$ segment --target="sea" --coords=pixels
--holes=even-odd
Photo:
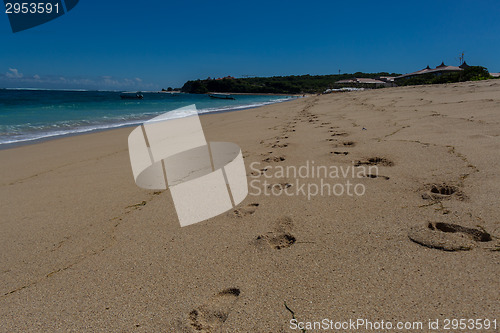
[[[33,89],[0,89],[0,149],[63,136],[79,134],[139,124],[158,115],[168,112],[172,112],[172,118],[183,117],[182,113],[173,111],[179,108],[190,105],[195,104],[199,114],[240,110],[276,103],[284,102],[297,97],[291,96],[261,95],[233,95],[234,100],[224,99],[213,99],[206,95],[176,93],[148,92],[142,92],[144,98],[140,100],[120,99],[121,92],[113,91],[39,90]]]

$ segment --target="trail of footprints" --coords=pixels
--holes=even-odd
[[[283,140],[289,139],[289,135],[296,131],[296,126],[297,122],[301,121],[302,122],[315,123],[319,122],[319,117],[309,112],[309,109],[315,105],[316,99],[314,99],[304,107],[304,108],[293,120],[288,122],[283,125],[280,135],[271,140],[271,142],[267,142],[270,140],[263,140],[259,143],[266,145],[271,148],[280,150],[288,147],[289,143]],[[272,150],[265,155],[263,162],[271,163],[272,162],[277,163],[285,161],[285,156],[279,154],[275,154]],[[329,124],[328,122],[324,122],[318,127],[322,127]],[[275,127],[271,129],[276,130],[280,127],[279,126]],[[342,133],[338,133],[339,135],[343,135]],[[332,136],[335,135],[332,131]]]
[[[179,325],[180,330],[184,332],[189,332],[212,333],[219,332],[223,325],[227,320],[240,296],[241,292],[239,288],[228,288],[211,297],[207,302],[190,311],[184,324]],[[296,242],[296,238],[290,233],[294,223],[290,217],[280,217],[275,222],[272,230],[262,235],[257,236],[255,240],[258,244],[264,242],[271,248],[275,250],[279,250],[290,247]],[[236,215],[240,217],[253,214],[258,204],[251,204],[239,209]]]
[[[427,247],[449,251],[464,250],[469,250],[477,246],[477,243],[489,242],[497,237],[490,236],[485,230],[464,227],[456,224],[447,224],[443,222],[431,222],[427,224],[411,227],[407,236],[414,242]],[[276,137],[276,141],[269,145],[273,148],[285,148],[289,145],[280,141],[288,138],[288,133],[295,131],[295,125],[298,121],[315,124],[315,128],[320,128],[328,126],[328,136],[327,141],[331,142],[334,148],[343,148],[329,152],[333,156],[346,156],[350,153],[347,149],[357,146],[355,141],[343,139],[349,136],[349,133],[340,130],[338,126],[333,126],[328,122],[321,122],[318,116],[309,111],[314,105],[314,101],[306,106],[293,121],[285,125],[281,136]],[[441,202],[449,199],[465,200],[468,198],[461,190],[459,185],[443,183],[426,184],[424,191],[421,195],[422,199],[429,201],[430,205],[439,204],[443,207]],[[274,232],[259,236],[257,240],[265,240],[274,248],[278,249],[289,246],[295,242],[295,238],[281,227],[276,227]],[[384,157],[376,156],[354,162],[355,167],[366,166],[375,166],[390,167],[394,166],[394,162]],[[285,160],[284,156],[278,155],[273,155],[265,157],[264,162],[281,162]],[[390,177],[372,173],[368,173],[363,176],[372,179],[390,180]],[[284,183],[278,185],[285,187],[290,185]],[[498,250],[499,245],[496,243],[494,250]],[[443,208],[441,211],[446,214],[447,210]],[[478,238],[478,234],[484,235]],[[357,123],[352,125],[356,127]],[[265,172],[265,168],[261,172]]]
[[[500,245],[497,238],[491,235],[480,226],[476,228],[465,227],[457,224],[441,222],[429,222],[422,224],[416,225],[408,229],[408,238],[412,241],[418,244],[429,248],[447,251],[462,251],[471,250],[477,247],[487,248],[493,251],[499,251]],[[467,196],[464,194],[459,185],[443,182],[441,183],[433,183],[425,185],[421,198],[431,203],[421,206],[424,207],[438,205],[439,208],[435,210],[448,215],[448,210],[444,208],[442,201],[454,199],[461,201],[467,200]],[[371,166],[378,165],[388,167],[394,166],[394,162],[384,157],[372,157],[367,159],[358,161],[353,165],[358,166]],[[365,177],[370,178],[380,178],[388,180],[389,177],[376,174],[366,174]],[[497,240],[492,246],[486,246],[485,243],[491,242]]]
[[[276,137],[270,140],[262,140],[260,143],[265,145],[271,148],[280,150],[288,147],[289,143],[283,141],[289,138],[287,133],[292,132],[296,132],[295,127],[296,121],[292,122],[289,122],[284,125],[281,133]],[[285,161],[286,157],[281,154],[275,154],[273,150],[263,154],[265,158],[261,161],[268,163],[273,163],[271,162],[277,163]],[[273,129],[277,130],[277,127]]]
[[[498,251],[500,248],[500,243],[497,238],[491,235],[481,227],[473,228],[465,227],[457,224],[440,222],[429,222],[426,224],[422,224],[411,227],[408,232],[408,236],[410,240],[425,247],[447,251],[451,251],[470,250],[477,247],[485,247],[483,244],[497,240],[493,246],[488,248],[493,251]],[[449,212],[442,205],[441,201],[453,199],[462,201],[468,199],[458,185],[445,183],[433,183],[425,185],[424,191],[421,195],[422,199],[430,202],[430,205],[439,204],[441,208],[439,210],[446,214]],[[327,132],[329,136],[326,140],[332,143],[334,148],[344,148],[341,150],[336,150],[329,152],[333,156],[347,156],[350,152],[344,149],[356,146],[356,142],[348,140],[339,140],[350,135],[346,132],[342,131],[336,126],[330,126]],[[375,166],[390,167],[394,166],[394,162],[384,157],[377,156],[358,161],[353,164],[357,167],[364,166]],[[373,179],[377,178],[389,181],[390,177],[372,173],[366,173],[364,177]],[[306,109],[302,115],[306,115],[309,122],[314,122],[318,119],[312,116]],[[329,125],[329,123],[321,123],[321,125]]]
[[[411,227],[407,233],[410,240],[425,247],[447,251],[471,250],[479,244],[490,242],[496,238],[481,228],[469,228],[455,224],[440,222],[428,222],[428,223]],[[187,320],[182,327],[182,331],[206,333],[218,332],[226,321],[239,298],[241,291],[237,288],[228,288],[211,297],[207,302],[189,312]],[[258,246],[278,250],[289,248],[298,241],[292,233],[293,221],[290,217],[282,216],[275,221],[271,231],[257,236],[253,242]],[[296,118],[284,126],[281,134],[267,142],[263,139],[260,143],[274,149],[283,149],[288,147],[290,143],[283,141],[289,138],[287,133],[295,133],[295,124],[299,121],[317,124],[320,118],[308,111],[314,105],[311,103],[302,110]],[[444,183],[426,185],[422,198],[433,203],[454,198],[462,200],[466,197],[458,186]],[[339,141],[338,137],[346,137],[350,134],[338,130],[338,127],[329,126],[328,133],[330,137],[326,140],[334,143],[335,148],[350,148],[357,144],[353,141]],[[394,162],[384,157],[376,156],[354,162],[354,166],[379,166],[390,167],[394,166]],[[259,207],[259,203],[251,203],[233,210],[230,214],[237,218],[243,218],[253,215]],[[284,156],[268,151],[263,161],[280,163],[285,160]],[[333,156],[347,156],[350,152],[346,150],[330,151]],[[365,174],[366,178],[378,178],[389,180],[389,177],[376,174]],[[268,185],[284,188],[291,186],[288,182]],[[328,126],[330,122],[321,122],[316,128]],[[498,242],[493,250],[498,251],[499,247]],[[261,175],[265,172],[265,168],[260,170]],[[144,203],[136,205],[141,207]]]
[[[407,233],[410,240],[425,247],[447,251],[471,250],[480,244],[490,242],[496,238],[480,227],[476,228],[470,228],[451,223],[437,222],[430,222],[411,227]],[[234,288],[228,288],[220,292],[211,298],[204,304],[189,312],[187,326],[191,332],[211,333],[219,331],[229,316],[232,309],[240,296],[240,289]],[[298,241],[292,233],[293,221],[290,217],[282,216],[275,221],[271,231],[257,236],[254,240],[256,245],[270,248],[274,250],[280,250],[288,248]],[[263,139],[260,143],[274,149],[283,149],[288,147],[289,143],[283,140],[288,139],[288,133],[295,133],[295,124],[299,121],[316,124],[320,121],[319,117],[309,112],[313,102],[303,109],[293,121],[284,125],[281,134],[267,142]],[[467,197],[458,186],[444,183],[427,184],[422,195],[422,199],[431,201],[432,204],[453,198],[463,200]],[[328,141],[332,142],[335,148],[350,148],[357,144],[353,141],[339,141],[339,138],[350,136],[347,132],[338,131],[338,127],[330,126],[328,132],[329,136]],[[390,167],[394,166],[394,162],[384,157],[376,156],[354,162],[354,166],[377,166]],[[241,218],[253,215],[259,207],[259,203],[251,203],[236,209],[231,212],[234,217]],[[264,155],[263,162],[276,163],[285,161],[285,156],[270,151]],[[330,152],[334,156],[347,156],[350,152],[344,149]],[[366,178],[378,178],[389,180],[389,177],[376,174],[365,174]],[[284,188],[291,186],[288,182],[268,185]],[[328,126],[330,122],[321,122],[316,128]],[[498,252],[499,248],[498,241],[493,250]],[[267,169],[261,169],[260,174],[264,173]]]

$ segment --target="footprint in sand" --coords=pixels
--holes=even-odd
[[[272,144],[271,147],[272,148],[284,148],[288,147],[288,143],[278,144],[280,143],[274,143],[276,144]]]
[[[250,172],[250,173],[246,175],[248,176],[252,176],[254,177],[258,176],[266,174],[264,173],[269,169],[267,168],[263,168],[258,171],[260,172],[254,171]]]
[[[129,208],[135,209],[139,209],[147,204],[147,202],[145,201],[141,201],[143,202],[139,203],[125,207],[126,209]]]
[[[350,153],[346,151],[334,151],[329,153],[332,153],[330,154],[339,155],[347,155]]]
[[[412,241],[426,247],[448,251],[457,251],[470,250],[475,247],[481,242],[488,242],[492,241],[492,236],[484,230],[477,228],[471,228],[465,227],[455,224],[439,222],[430,222],[425,225],[418,225],[409,229],[408,236]]]
[[[273,154],[273,151],[269,151],[265,153],[261,153],[260,155],[263,156],[269,156]]]
[[[346,136],[350,135],[346,132],[340,132],[333,130],[329,130],[329,133],[333,133],[331,135],[332,137],[339,136]]]
[[[388,159],[383,157],[374,157],[370,158],[366,159],[368,160],[361,161],[357,161],[354,166],[368,165],[372,165],[372,166],[376,165],[387,166],[394,166],[394,163]]]
[[[440,184],[432,184],[426,185],[426,191],[422,195],[422,199],[427,200],[439,201],[447,199],[454,197],[460,200],[465,200],[466,198],[465,194],[460,190],[458,186],[446,184],[445,182]]]
[[[276,183],[268,185],[267,188],[273,192],[271,193],[281,193],[282,191],[287,189],[293,186],[293,185],[287,182],[283,182],[279,183]]]
[[[290,247],[296,242],[296,239],[290,232],[293,227],[293,222],[291,218],[287,217],[281,217],[276,221],[274,226],[273,231],[266,233],[267,234],[257,236],[256,240],[257,244],[262,244],[260,243],[265,242],[272,248],[278,250]]]
[[[233,216],[238,217],[243,217],[254,214],[256,210],[259,205],[258,203],[252,203],[250,204],[249,204],[239,208],[232,211]]]
[[[389,180],[390,178],[391,177],[375,174],[366,174],[364,175],[363,176],[363,177],[368,178],[374,179],[378,178],[386,180]]]
[[[191,311],[188,317],[188,325],[191,329],[191,331],[205,333],[211,333],[218,332],[228,317],[240,295],[240,289],[234,288],[230,288],[222,291],[209,299],[206,303]]]
[[[338,142],[333,146],[336,147],[343,147],[347,148],[348,147],[353,147],[357,144],[355,142],[351,141],[344,141],[342,142]],[[338,141],[335,139],[327,139],[327,141]]]
[[[266,163],[275,162],[280,162],[285,161],[285,157],[283,156],[271,156],[263,160],[263,162],[268,162]]]

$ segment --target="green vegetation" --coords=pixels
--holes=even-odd
[[[183,92],[200,94],[210,92],[231,93],[262,93],[285,94],[319,93],[329,88],[334,88],[338,86],[334,83],[340,80],[349,79],[354,77],[375,78],[382,76],[397,76],[400,74],[383,72],[379,73],[364,73],[358,72],[351,74],[329,75],[311,75],[289,76],[261,77],[231,79],[227,78],[216,80],[211,79],[190,81],[186,82],[182,88]]]
[[[487,69],[481,66],[470,66],[462,71],[447,74],[439,75],[435,75],[431,73],[427,74],[423,74],[409,79],[405,79],[397,80],[396,83],[399,86],[413,85],[434,84],[450,83],[483,80],[491,78]]]
[[[340,80],[355,78],[378,78],[382,76],[398,76],[401,74],[384,72],[376,73],[367,73],[358,72],[350,74],[328,75],[316,75],[284,76],[267,77],[235,78],[211,79],[187,81],[184,85],[181,90],[187,93],[202,94],[210,92],[229,93],[254,93],[289,94],[320,93],[329,88],[336,88],[348,86],[363,87],[373,88],[373,85],[351,84],[343,84],[341,85],[334,83]],[[408,79],[402,79],[395,82],[398,86],[414,85],[447,83],[482,80],[492,78],[486,68],[479,66],[471,66],[462,71],[440,75],[436,75],[431,73],[421,75]]]

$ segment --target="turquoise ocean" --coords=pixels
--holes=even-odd
[[[282,102],[295,98],[291,96],[253,95],[234,95],[235,100],[213,99],[206,95],[161,93],[155,92],[143,92],[144,100],[121,100],[120,92],[104,91],[70,91],[48,90],[12,89],[0,89],[0,148],[7,148],[13,145],[30,143],[45,139],[139,124],[147,120],[166,112],[170,112],[181,107],[195,104],[200,114],[213,112],[232,111],[256,107],[269,104]],[[183,117],[180,113],[173,112],[171,117]]]

